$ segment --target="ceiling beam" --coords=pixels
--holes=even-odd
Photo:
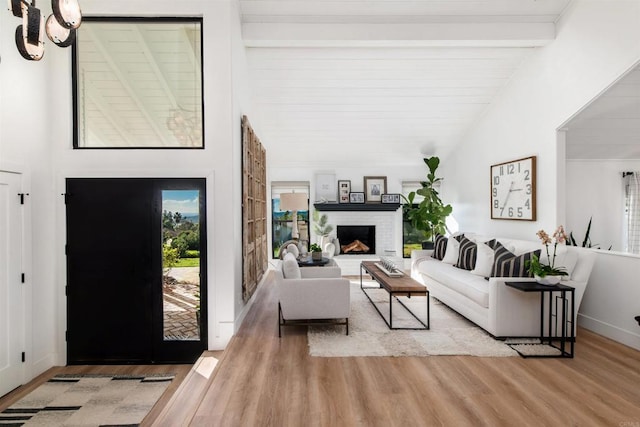
[[[555,37],[555,24],[551,23],[466,23],[395,24],[361,24],[357,25],[340,23],[322,24],[243,23],[242,29],[244,44],[248,47],[419,47],[541,47],[553,41]]]

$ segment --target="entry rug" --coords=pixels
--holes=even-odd
[[[49,427],[62,426],[127,426],[138,425],[149,412],[174,378],[173,374],[137,376],[119,375],[78,375],[64,374],[56,376],[7,409],[0,413],[0,426],[23,426],[27,427],[45,426]]]
[[[308,329],[309,355],[314,356],[327,357],[376,356],[414,356],[465,355],[485,357],[518,357],[518,353],[503,341],[495,339],[483,330],[432,297],[430,303],[430,330],[390,330],[373,306],[363,293],[358,281],[351,281],[351,315],[349,321],[349,336],[345,335],[345,326],[313,326]],[[420,327],[419,323],[408,314],[404,308],[394,301],[393,306],[394,327]],[[421,319],[426,319],[427,297],[414,297],[410,298],[402,297],[402,301]],[[367,291],[381,311],[388,317],[389,296],[385,290],[373,289]],[[373,286],[375,282],[367,281],[365,285]]]

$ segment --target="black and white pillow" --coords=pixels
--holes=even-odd
[[[476,262],[477,252],[477,244],[466,237],[462,237],[460,240],[459,254],[457,264],[456,262],[455,267],[462,269],[469,270],[473,270],[475,266]]]
[[[448,239],[444,236],[440,234],[435,235],[434,249],[432,257],[436,259],[441,260],[444,258],[446,251]]]
[[[528,271],[525,265],[526,261],[530,261],[533,255],[540,256],[540,250],[530,252],[517,256],[505,248],[501,243],[497,242],[494,252],[494,263],[491,275],[493,277],[533,277]]]

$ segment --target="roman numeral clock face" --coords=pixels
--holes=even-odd
[[[491,166],[491,219],[502,219],[535,221],[536,217],[536,156],[524,158]]]

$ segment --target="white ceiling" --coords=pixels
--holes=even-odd
[[[640,159],[640,71],[636,68],[613,85],[566,125],[567,133],[567,159]]]
[[[424,155],[447,156],[535,48],[551,42],[555,35],[555,22],[571,0],[481,0],[411,1],[393,0],[371,1],[343,0],[241,0],[243,38],[248,51],[251,90],[256,102],[260,137],[267,147],[270,166],[343,167],[383,162],[396,165],[420,164]]]

